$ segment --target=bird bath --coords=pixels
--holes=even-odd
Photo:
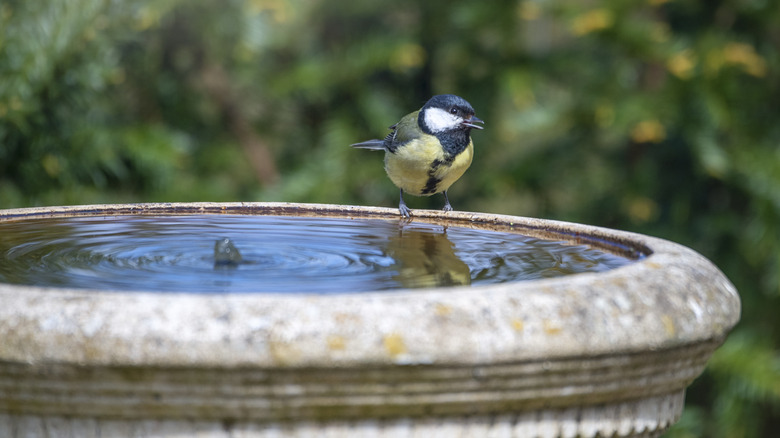
[[[35,251],[37,237],[25,245],[20,226],[77,229],[76,238],[57,249],[86,244],[83,251],[56,250],[74,269],[36,255],[27,271],[0,276],[0,368],[0,436],[508,436],[657,436],[680,417],[686,389],[739,318],[740,304],[736,289],[714,265],[692,250],[664,240],[636,234],[562,222],[476,213],[415,210],[414,222],[399,222],[397,209],[286,203],[196,203],[80,206],[0,210],[0,248],[11,246],[16,255],[0,254],[0,263],[12,265]],[[500,266],[543,260],[554,260],[528,278],[506,276]],[[160,266],[187,268],[155,287],[148,283]],[[352,258],[338,255],[339,242],[371,241]],[[292,235],[269,226],[292,219],[306,230]],[[113,282],[118,269],[130,263],[137,281]],[[517,248],[542,246],[548,256],[530,256]],[[79,281],[57,285],[57,268]],[[301,238],[313,233],[320,246],[302,248]],[[220,251],[235,251],[228,263],[219,260]],[[138,249],[118,241],[139,238]],[[257,239],[257,224],[272,232]],[[272,251],[293,253],[279,262]],[[292,288],[281,286],[292,278],[302,281]]]

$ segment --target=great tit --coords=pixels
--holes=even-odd
[[[445,200],[444,211],[453,210],[447,195],[448,188],[462,176],[472,162],[473,154],[473,143],[470,137],[471,129],[484,129],[475,123],[485,123],[475,116],[475,112],[471,105],[461,97],[449,94],[433,96],[421,109],[405,116],[397,123],[390,127],[391,131],[384,140],[371,140],[350,145],[356,148],[385,151],[385,169],[388,176],[400,190],[399,208],[401,215],[407,218],[411,216],[411,211],[406,205],[403,198],[404,192],[419,196],[428,196],[443,192]]]

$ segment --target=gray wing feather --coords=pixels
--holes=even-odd
[[[385,141],[381,140],[373,139],[375,140],[370,140],[350,145],[355,148],[365,149],[372,150],[385,150]]]
[[[400,144],[396,142],[397,128],[400,122],[388,127],[392,131],[382,140],[375,139],[350,145],[353,146],[351,147],[372,150],[386,150],[394,153]]]

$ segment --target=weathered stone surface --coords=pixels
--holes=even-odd
[[[590,243],[605,249],[648,255],[632,264],[607,272],[497,285],[335,295],[207,295],[49,289],[0,283],[0,436],[26,436],[42,430],[45,436],[101,436],[542,436],[654,436],[679,419],[685,387],[702,371],[707,360],[739,318],[740,304],[736,290],[717,268],[696,252],[668,241],[635,234],[561,222],[496,215],[415,210],[415,220],[517,232],[542,237]],[[199,203],[61,207],[0,211],[0,221],[62,215],[159,214],[269,214],[384,218],[395,221],[398,211],[384,208],[274,203]]]

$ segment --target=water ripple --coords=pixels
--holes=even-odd
[[[611,269],[631,262],[627,259],[587,247],[537,239],[516,234],[414,223],[404,226],[395,221],[216,215],[200,216],[124,216],[47,219],[0,223],[0,282],[34,285],[117,290],[143,290],[206,293],[241,292],[349,292],[383,290],[406,287],[479,284],[527,280]],[[227,266],[216,264],[213,253],[215,240],[230,238],[242,254],[242,262]]]

